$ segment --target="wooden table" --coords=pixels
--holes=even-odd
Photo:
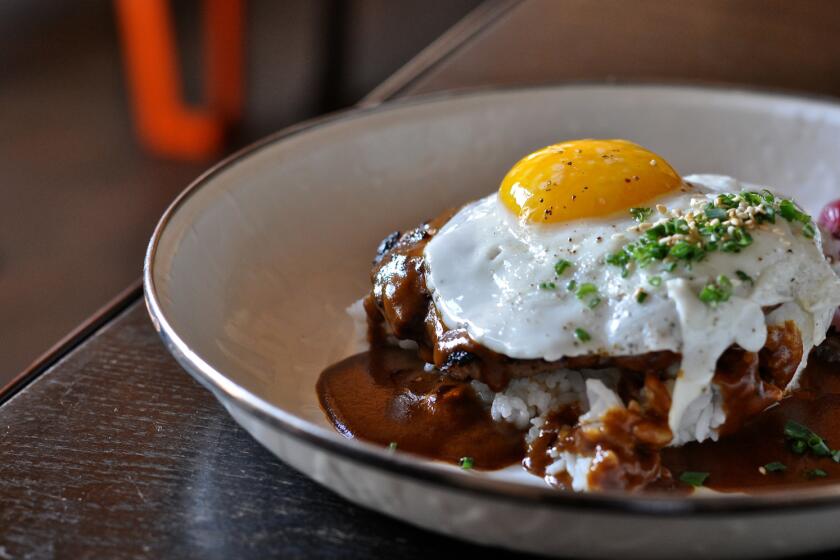
[[[418,558],[445,552],[467,555],[490,551],[425,532],[347,503],[277,460],[240,429],[210,394],[195,383],[166,352],[147,318],[139,286],[135,284],[24,373],[0,394],[0,559],[32,557],[140,557],[263,558],[267,557]],[[715,0],[693,3],[533,0],[523,3],[501,0],[482,5],[362,102],[371,105],[395,97],[464,86],[542,82],[563,79],[643,78],[648,79],[704,79],[839,94],[840,82],[831,67],[838,58],[840,19],[828,15],[829,2],[743,0],[736,4]]]

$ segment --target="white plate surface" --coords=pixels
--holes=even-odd
[[[840,107],[828,102],[769,94],[671,86],[564,86],[447,95],[333,116],[282,132],[226,160],[193,183],[164,215],[150,243],[145,270],[146,299],[155,326],[180,363],[219,398],[238,422],[280,458],[348,499],[424,527],[486,544],[561,556],[698,557],[712,555],[751,557],[797,553],[839,546],[840,486],[754,497],[712,496],[661,499],[621,494],[579,495],[551,490],[516,467],[495,473],[474,473],[342,438],[331,429],[319,407],[313,386],[322,368],[346,356],[353,332],[344,308],[366,292],[373,249],[388,232],[412,226],[450,207],[494,191],[506,170],[525,153],[558,140],[583,137],[624,137],[656,150],[681,173],[722,173],[791,193],[812,212],[840,193]]]

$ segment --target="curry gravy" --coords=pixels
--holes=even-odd
[[[584,438],[570,425],[579,414],[576,406],[550,417],[541,436],[526,450],[523,432],[504,422],[495,422],[468,382],[451,379],[436,372],[426,372],[416,352],[378,344],[370,351],[352,356],[324,370],[316,386],[320,403],[335,428],[345,436],[388,446],[394,442],[399,450],[458,465],[461,457],[471,457],[475,469],[493,470],[519,463],[535,475],[543,476],[550,461],[545,453],[550,445],[592,454],[605,444],[614,449],[628,449],[636,444],[621,434],[633,431],[639,436],[638,424],[645,419],[628,415],[612,418],[615,427],[594,438]],[[624,452],[617,454],[624,462],[621,469],[592,474],[598,487],[685,491],[676,480],[683,471],[709,472],[705,486],[724,492],[747,492],[757,488],[816,484],[840,481],[840,465],[829,458],[794,454],[783,437],[784,422],[794,419],[823,437],[831,448],[840,448],[840,371],[837,364],[828,363],[812,356],[798,391],[762,413],[736,432],[716,442],[693,443],[677,448],[658,449],[662,442],[651,442],[650,452]],[[772,462],[784,463],[788,470],[763,474],[758,468]],[[643,405],[663,414],[666,398],[661,395]],[[567,478],[546,478],[549,484],[568,488]],[[829,475],[823,478],[808,478],[808,471],[821,469]],[[620,480],[603,479],[618,473]],[[633,430],[624,429],[633,423]]]
[[[416,352],[390,347],[384,347],[350,357],[330,367],[321,374],[317,386],[320,403],[337,430],[345,436],[388,446],[393,442],[400,450],[451,463],[458,463],[462,457],[471,457],[475,469],[494,470],[519,462],[525,454],[524,434],[507,423],[493,421],[488,410],[479,400],[469,383],[450,379],[437,373],[424,372],[424,362],[416,357]]]
[[[784,438],[783,432],[786,421],[793,420],[806,426],[824,438],[832,449],[840,448],[840,364],[821,361],[813,356],[802,377],[800,389],[771,408],[761,413],[736,432],[716,442],[691,443],[679,448],[667,448],[662,451],[662,463],[675,474],[685,471],[709,472],[705,486],[721,491],[736,491],[747,492],[752,489],[774,486],[779,487],[840,481],[840,465],[828,457],[816,457],[809,453],[800,455],[792,452]],[[771,462],[781,462],[788,468],[783,472],[760,472],[759,468]],[[829,476],[822,478],[808,478],[808,472],[820,468]]]

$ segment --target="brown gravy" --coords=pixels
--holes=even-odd
[[[662,451],[662,463],[676,475],[685,471],[697,471],[710,473],[704,485],[720,491],[741,491],[772,486],[779,487],[840,481],[840,465],[828,457],[816,457],[809,453],[798,455],[789,449],[783,434],[786,421],[793,420],[808,427],[825,439],[828,445],[834,449],[840,448],[840,364],[823,362],[812,355],[812,359],[802,377],[800,390],[782,400],[779,404],[760,414],[737,432],[716,442],[692,443],[679,448],[668,448]],[[772,462],[781,462],[788,468],[783,472],[760,473],[759,467]],[[821,469],[829,475],[823,478],[809,478],[807,473],[814,469]]]
[[[349,438],[357,438],[388,447],[393,441],[400,450],[455,464],[463,457],[471,457],[475,469],[495,470],[520,462],[534,474],[543,474],[546,464],[545,449],[549,443],[556,444],[557,433],[548,441],[536,441],[527,459],[523,432],[503,423],[494,422],[468,383],[423,371],[424,362],[412,351],[389,347],[377,347],[372,351],[355,355],[332,366],[323,372],[316,386],[321,405],[338,431]],[[660,478],[646,489],[657,491],[665,489],[684,490],[675,480],[685,471],[709,472],[705,486],[724,492],[747,492],[754,489],[840,481],[840,465],[827,457],[818,458],[808,453],[799,455],[790,450],[783,434],[785,421],[795,420],[821,435],[831,448],[840,448],[840,370],[838,364],[825,362],[812,355],[811,362],[803,375],[799,391],[758,416],[737,432],[716,442],[692,443],[679,448],[662,448]],[[786,464],[787,471],[762,473],[759,467],[772,462]],[[570,409],[566,419],[558,412],[557,425],[570,424],[580,411]],[[647,464],[639,463],[638,467],[650,471],[657,470],[659,459],[649,455]],[[823,478],[808,478],[808,472],[819,468],[828,474]],[[635,486],[601,480],[601,487]],[[649,475],[624,470],[622,475],[629,478]],[[563,477],[549,482],[567,488],[568,481]],[[570,432],[561,437],[573,438],[574,434]]]
[[[472,458],[473,469],[494,470],[519,462],[525,454],[524,433],[505,423],[494,422],[469,384],[423,370],[424,362],[416,357],[416,352],[396,348],[384,347],[353,356],[334,365],[323,372],[316,386],[321,405],[338,431],[347,437],[360,439],[387,446],[394,442],[400,450],[456,464],[464,457]]]

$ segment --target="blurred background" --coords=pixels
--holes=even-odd
[[[840,96],[840,11],[836,0],[502,0],[0,0],[0,195],[0,387],[91,314],[140,277],[144,249],[154,225],[166,206],[191,180],[227,153],[294,122],[353,105],[410,60],[433,62],[433,70],[419,72],[401,86],[400,95],[421,94],[450,88],[584,80],[700,82]],[[391,93],[388,82],[377,90],[381,99]],[[458,33],[436,40],[455,25]]]
[[[0,387],[111,298],[140,277],[145,246],[157,219],[176,194],[220,156],[297,121],[353,104],[474,7],[480,0],[252,0],[242,1],[241,116],[226,124],[223,144],[205,154],[162,153],[139,137],[127,50],[126,37],[136,32],[147,49],[156,42],[148,8],[158,1],[122,2],[110,0],[1,0],[0,5],[0,196]],[[185,105],[196,108],[206,103],[207,7],[201,0],[172,0],[162,3],[168,7],[181,96]],[[230,19],[230,0],[222,0],[222,19]],[[162,69],[158,59],[151,71]]]

